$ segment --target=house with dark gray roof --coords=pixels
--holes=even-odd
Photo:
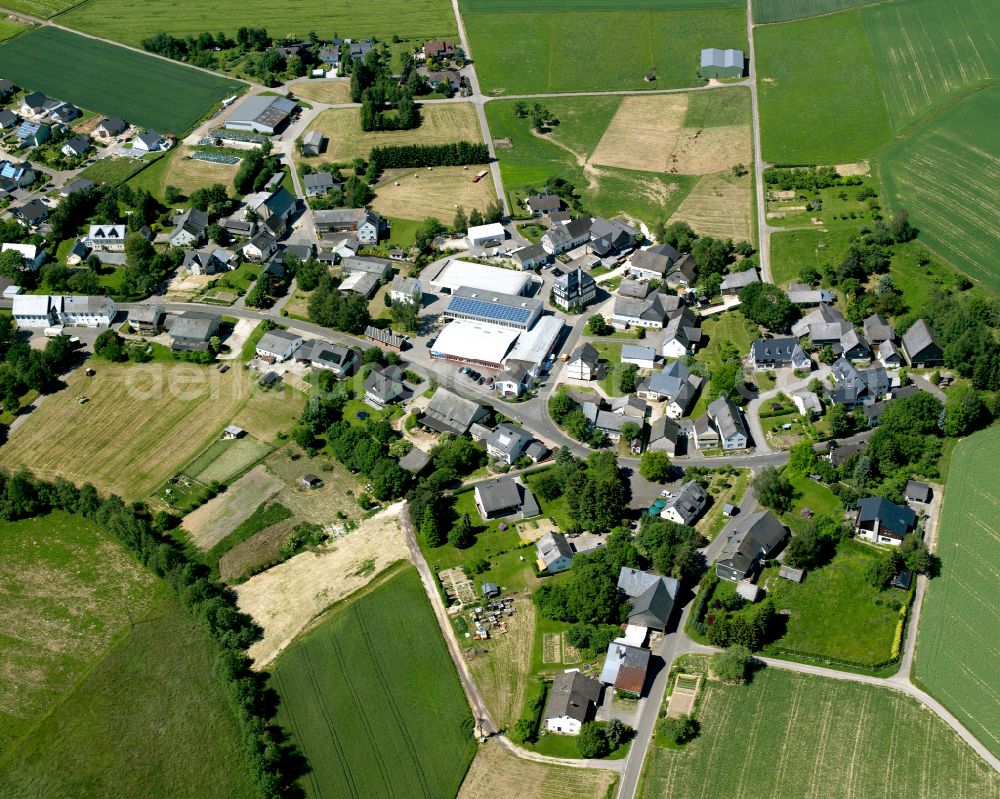
[[[352,348],[319,340],[311,340],[304,343],[298,352],[296,357],[298,361],[308,363],[313,369],[325,369],[340,377],[351,373],[357,363],[357,351]]]
[[[540,510],[536,500],[527,488],[509,477],[502,477],[476,484],[474,491],[476,507],[483,519],[488,520],[507,517],[528,518],[539,514]]]
[[[590,240],[591,219],[587,217],[579,217],[564,225],[560,225],[551,229],[544,234],[541,241],[544,250],[551,255],[556,255],[574,249]]]
[[[785,367],[791,367],[795,369],[811,369],[812,363],[810,358],[801,348],[797,338],[778,338],[774,339],[757,339],[751,343],[749,358],[751,366],[757,371]]]
[[[933,333],[927,324],[923,319],[918,319],[902,337],[902,348],[911,366],[921,368],[944,365],[943,350],[934,337]]]
[[[366,378],[364,385],[365,393],[364,402],[377,409],[382,409],[387,405],[401,400],[404,396],[403,373],[398,366],[389,366],[383,369],[373,369]]]
[[[329,172],[322,171],[306,174],[303,178],[303,184],[305,191],[306,197],[315,197],[324,196],[335,189],[340,189],[342,184]]]
[[[681,427],[676,421],[666,416],[662,416],[650,423],[646,451],[661,451],[671,455],[677,454],[678,444],[681,438]]]
[[[627,268],[630,274],[637,279],[662,281],[673,262],[669,255],[660,253],[648,249],[633,252],[627,263]]]
[[[659,329],[663,328],[670,312],[680,307],[679,298],[658,292],[654,292],[643,299],[636,299],[618,294],[614,301],[612,320],[612,325],[618,329],[624,329],[630,326],[651,329]]]
[[[547,263],[551,260],[551,256],[546,251],[541,243],[536,243],[512,252],[509,256],[523,269],[527,269]]]
[[[660,513],[661,517],[682,525],[691,525],[698,517],[706,506],[708,499],[708,494],[696,481],[690,480],[683,484],[676,490],[666,495],[666,502]]]
[[[858,370],[848,359],[841,357],[831,365],[831,376],[835,385],[829,392],[830,401],[835,404],[842,404],[852,406],[871,403],[888,394],[891,384],[886,370],[881,365]]]
[[[578,734],[583,724],[593,718],[593,713],[600,700],[602,687],[600,683],[584,675],[577,670],[559,673],[553,679],[544,713],[546,731],[551,733],[573,735]]]
[[[649,283],[643,280],[628,278],[623,278],[620,283],[617,292],[619,296],[635,299],[645,299],[651,290]]]
[[[563,209],[563,202],[561,198],[556,195],[548,194],[535,194],[527,197],[525,201],[525,205],[534,216],[538,216],[555,211],[559,211]]]
[[[772,557],[789,537],[788,529],[769,511],[765,510],[749,515],[740,521],[727,540],[720,557],[716,564],[716,575],[722,579],[737,582],[752,577],[760,567],[762,562]]]
[[[749,436],[740,409],[723,394],[707,406],[706,416],[716,434],[719,445],[725,450],[736,450],[748,448]],[[701,439],[696,439],[696,445],[702,449]]]
[[[841,337],[853,327],[835,306],[820,304],[817,308],[792,325],[792,335],[796,338],[808,337],[813,344],[819,346],[827,344],[839,346]]]
[[[172,247],[186,247],[201,244],[205,239],[209,222],[206,213],[192,206],[179,216],[176,222],[174,230],[171,234],[169,240]]]
[[[895,337],[894,328],[885,318],[878,314],[873,314],[863,320],[863,326],[864,336],[870,345],[874,347],[886,341],[893,341]]]
[[[723,279],[720,285],[720,291],[723,296],[732,295],[738,295],[743,289],[752,284],[760,282],[756,268],[751,268],[744,271],[727,274]]]
[[[841,356],[851,361],[866,360],[870,360],[872,355],[871,350],[868,344],[859,334],[857,330],[852,327],[844,333],[840,340],[840,348]]]
[[[634,247],[639,237],[638,229],[618,219],[608,219],[601,217],[594,217],[591,221],[587,249],[602,258],[627,251]]]
[[[599,366],[599,353],[593,345],[585,342],[574,350],[567,362],[567,377],[572,379],[585,380],[591,380],[596,376]]]
[[[585,308],[595,300],[597,295],[597,285],[593,277],[582,269],[578,268],[566,272],[554,281],[552,289],[552,300],[554,304],[565,310],[577,308]]]
[[[199,311],[186,311],[175,319],[169,331],[172,349],[176,351],[207,351],[210,339],[217,334],[221,323],[221,315]]]
[[[868,497],[860,500],[854,526],[855,534],[864,540],[874,543],[897,545],[901,544],[906,535],[915,530],[917,518],[913,510],[906,506],[897,505],[882,497]]]

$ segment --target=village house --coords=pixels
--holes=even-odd
[[[111,252],[124,252],[126,239],[128,231],[127,226],[123,224],[113,225],[93,225],[89,226],[87,234],[83,240],[86,245],[93,250]]]
[[[904,365],[903,355],[895,344],[890,340],[884,340],[877,347],[877,357],[879,362],[888,369],[895,369]]]
[[[305,191],[306,197],[316,197],[325,196],[335,189],[340,191],[342,184],[330,172],[322,171],[306,174],[303,178],[303,184]]]
[[[655,253],[648,250],[641,250],[633,252],[626,264],[629,274],[636,279],[662,281],[671,264],[671,260],[668,255]]]
[[[932,498],[932,491],[931,486],[926,483],[913,480],[908,480],[904,490],[905,499],[909,502],[916,502],[922,504],[926,504],[930,502]]]
[[[816,393],[808,390],[800,390],[792,393],[790,396],[799,413],[807,419],[811,419],[822,414],[822,405]]]
[[[667,494],[665,504],[660,513],[660,517],[683,525],[691,525],[698,517],[706,506],[708,499],[708,494],[696,481],[691,480],[681,485],[676,491]]]
[[[530,490],[508,477],[501,477],[476,484],[474,491],[475,503],[482,518],[487,521],[494,519],[507,517],[528,518],[538,515],[540,510]]]
[[[23,226],[31,229],[35,229],[42,225],[48,218],[48,208],[38,200],[34,199],[20,206],[11,208],[11,212],[16,220]]]
[[[902,337],[902,347],[910,365],[919,368],[924,368],[943,365],[944,361],[943,351],[926,322],[922,319],[918,319],[907,331]]]
[[[620,691],[632,695],[641,696],[644,690],[651,656],[651,650],[615,641],[609,645],[602,670],[599,679],[601,683],[613,686],[616,692]]]
[[[262,229],[256,233],[242,246],[241,250],[243,257],[250,261],[257,262],[262,262],[268,259],[277,252],[277,241],[269,231]]]
[[[661,355],[666,358],[678,358],[692,354],[700,344],[702,337],[702,330],[696,318],[691,310],[685,307],[678,312],[671,315],[664,330],[664,335],[661,345]]]
[[[358,241],[364,244],[373,244],[377,243],[384,228],[384,221],[378,213],[366,208],[359,209],[340,209],[316,211],[313,215],[316,228],[320,234],[350,232],[355,234]]]
[[[165,308],[161,305],[145,305],[129,310],[128,321],[133,330],[140,335],[150,336],[159,334],[163,329],[165,317]]]
[[[852,329],[852,326],[835,306],[820,304],[819,306],[794,324],[792,328],[792,334],[797,340],[807,336],[811,343],[816,346],[830,345],[839,348],[841,339],[848,330]]]
[[[635,420],[621,414],[616,414],[608,410],[603,409],[598,403],[588,401],[581,404],[581,409],[590,427],[603,433],[612,441],[620,441],[622,434],[622,429],[629,421],[641,427]]]
[[[637,395],[650,401],[666,401],[665,414],[672,419],[679,419],[685,414],[692,403],[702,382],[700,377],[692,374],[682,360],[674,360],[662,370],[643,379],[637,387]]]
[[[749,358],[750,365],[756,371],[762,371],[775,368],[786,367],[791,367],[795,369],[811,369],[812,365],[811,359],[801,348],[797,339],[793,338],[779,338],[777,339],[757,339],[751,343]]]
[[[652,369],[655,363],[656,357],[656,352],[650,347],[626,344],[621,346],[621,364],[633,364],[642,369]]]
[[[895,338],[895,332],[893,326],[879,314],[873,314],[863,320],[863,325],[864,337],[871,346],[875,347],[885,342],[892,342]]]
[[[256,355],[263,359],[275,362],[283,362],[290,359],[293,355],[303,344],[303,339],[299,336],[284,330],[276,329],[264,333],[256,346]]]
[[[556,532],[548,532],[539,538],[536,544],[536,565],[539,571],[551,574],[555,574],[569,570],[572,566],[572,561],[575,554],[572,547],[563,534]]]
[[[695,441],[697,449],[721,448],[726,451],[747,449],[749,438],[741,412],[724,394],[709,404],[706,414],[695,421]]]
[[[528,269],[549,263],[551,257],[545,250],[541,243],[537,243],[514,251],[508,256],[522,269]]]
[[[435,392],[418,422],[424,426],[436,432],[463,435],[468,432],[472,424],[483,420],[489,415],[489,411],[480,405],[464,398],[440,386]]]
[[[719,559],[716,563],[716,573],[718,577],[736,583],[755,576],[762,564],[776,553],[788,538],[789,534],[788,530],[770,511],[764,510],[752,514],[741,520],[727,540]]]
[[[672,456],[678,454],[678,443],[684,438],[679,423],[665,414],[650,422],[646,447],[646,451],[660,451]]]
[[[868,345],[855,329],[851,328],[844,333],[840,340],[840,345],[839,349],[842,357],[850,361],[866,361],[871,359],[871,350]]]
[[[99,327],[109,326],[114,320],[117,311],[114,303],[110,298],[99,296],[67,295],[36,295],[20,294],[14,296],[12,302],[12,316],[18,328],[42,328],[58,326]]]
[[[548,194],[536,194],[528,196],[525,200],[525,204],[532,215],[537,217],[549,213],[562,211],[564,207],[562,199],[556,195]]]
[[[141,151],[150,152],[160,151],[168,148],[169,144],[167,140],[160,134],[154,130],[146,130],[135,137],[132,141],[132,149]]]
[[[560,225],[549,230],[542,236],[541,243],[545,252],[551,255],[557,255],[575,248],[590,240],[591,219],[587,217],[579,217],[564,225]]]
[[[567,362],[567,377],[571,379],[584,380],[591,380],[597,375],[599,367],[599,353],[590,343],[584,343],[576,348],[570,356]]]
[[[390,290],[390,298],[392,303],[410,303],[419,306],[422,299],[422,289],[420,280],[415,278],[407,277],[401,275],[397,275],[393,277]]]
[[[521,458],[528,443],[532,440],[532,436],[524,430],[507,422],[503,422],[494,429],[488,438],[486,447],[488,456],[509,465],[513,465],[517,460]]]
[[[379,410],[390,404],[402,400],[405,395],[402,370],[395,366],[389,366],[382,369],[373,369],[366,378],[364,383],[365,395],[364,399],[365,403]]]
[[[566,272],[554,281],[552,289],[552,299],[553,303],[564,310],[579,309],[585,308],[595,300],[597,295],[597,285],[593,277],[582,269],[578,268]]]
[[[2,109],[0,112],[0,130],[9,130],[16,126],[18,122],[18,118],[16,114],[8,109]]]
[[[94,134],[97,137],[107,141],[114,138],[128,130],[128,124],[121,118],[116,116],[106,118],[99,123],[95,129]]]
[[[22,256],[23,262],[22,270],[30,271],[37,271],[46,260],[47,254],[42,248],[34,244],[14,243],[3,243],[0,247],[0,252],[16,251]]]
[[[894,504],[882,497],[869,497],[859,500],[854,526],[855,535],[868,542],[897,546],[901,544],[906,535],[915,529],[917,520],[916,515],[911,508]]]
[[[737,296],[743,289],[752,284],[760,282],[756,268],[751,268],[744,271],[727,274],[723,279],[720,285],[720,291],[723,296]]]
[[[629,598],[631,608],[628,617],[628,624],[664,632],[672,616],[680,585],[678,579],[622,566],[616,587]]]
[[[680,307],[680,301],[676,296],[666,295],[658,292],[654,292],[643,299],[636,299],[618,294],[615,298],[611,323],[615,328],[620,330],[629,327],[642,327],[648,329],[663,329],[670,312]]]
[[[431,40],[423,44],[423,53],[426,59],[439,60],[444,60],[453,58],[456,54],[456,50],[454,42],[450,40]]]
[[[208,218],[205,212],[191,206],[177,218],[174,230],[171,234],[169,240],[172,247],[186,247],[197,246],[204,242],[208,225]]]
[[[310,340],[302,345],[296,357],[298,361],[309,364],[313,369],[322,369],[327,370],[340,377],[350,374],[353,370],[357,363],[357,353],[354,349],[320,340]]]
[[[859,369],[845,358],[841,357],[831,365],[831,377],[835,386],[828,392],[832,403],[852,406],[871,403],[887,394],[891,386],[891,382],[885,369],[880,366]]]
[[[646,417],[648,406],[646,402],[635,394],[628,394],[611,400],[611,412],[617,415],[632,417],[633,419],[642,420]]]
[[[212,313],[199,311],[186,311],[175,319],[169,330],[171,341],[171,348],[176,351],[192,351],[203,352],[208,351],[210,339],[217,334],[221,325],[221,316]]]
[[[78,158],[83,156],[91,149],[91,145],[87,136],[81,135],[76,135],[64,142],[61,148],[61,152],[69,158]]]
[[[571,735],[578,735],[583,724],[592,719],[594,711],[600,700],[602,687],[600,683],[584,675],[577,670],[561,672],[553,678],[544,712],[545,729],[548,733]]]

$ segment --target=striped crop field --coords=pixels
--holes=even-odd
[[[878,0],[754,0],[753,7],[753,15],[755,24],[762,24],[788,21],[837,12],[873,2]]]
[[[708,682],[699,714],[701,735],[681,750],[653,747],[649,752],[639,792],[640,799],[666,799],[676,797],[765,797],[779,799],[996,799],[1000,796],[1000,777],[951,728],[912,698],[888,688],[767,668],[755,674],[747,686],[729,686]]]
[[[1000,78],[1000,13],[994,0],[905,0],[901,2],[884,3],[862,10],[862,18],[874,55],[894,132],[899,132],[934,106],[984,81]]]
[[[336,610],[326,620],[294,642],[275,662],[271,681],[281,697],[278,720],[307,759],[309,770],[300,782],[308,798],[369,799],[404,797],[432,799],[456,795],[475,752],[470,711],[440,631],[416,571],[411,567]]]
[[[883,179],[892,205],[908,209],[923,241],[962,270],[995,290],[1000,290],[1000,128],[997,124],[997,109],[1000,102],[1000,86],[993,86],[968,97],[887,151],[882,158]]]
[[[996,493],[996,476],[1000,461],[1000,428],[992,427],[959,442],[952,456],[939,528],[937,552],[941,560],[941,575],[930,583],[924,603],[916,650],[916,675],[921,685],[938,699],[995,754],[1000,754],[1000,642],[996,633],[1000,626],[1000,597],[996,588],[1000,573],[1000,501]]]

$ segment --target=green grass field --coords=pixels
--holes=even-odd
[[[772,247],[772,279],[778,285],[785,286],[790,283],[799,281],[799,271],[804,266],[814,266],[822,272],[824,264],[839,264],[850,241],[859,234],[860,226],[855,229],[845,226],[825,230],[813,229],[801,229],[775,232],[771,237]]]
[[[272,682],[281,697],[279,720],[308,759],[311,770],[301,781],[308,797],[429,797],[455,796],[475,752],[470,711],[416,570],[407,568],[367,594],[340,607],[329,618],[294,642],[274,663]]]
[[[0,638],[0,721],[0,758],[9,753],[13,741],[46,714],[129,627],[128,610],[141,617],[154,599],[155,579],[102,529],[86,519],[62,512],[54,512],[41,517],[0,524],[0,583],[3,587],[3,634]]]
[[[868,156],[890,140],[888,113],[878,82],[879,72],[858,10],[810,20],[760,28],[755,31],[760,91],[761,143],[765,160],[779,164],[833,164],[854,161]]]
[[[77,0],[5,0],[3,8],[41,18],[49,18],[77,4]]]
[[[147,613],[135,615],[137,625],[104,656],[93,661],[92,667],[44,719],[21,740],[15,750],[0,759],[0,794],[23,799],[58,797],[91,797],[203,799],[210,796],[245,799],[255,796],[247,775],[239,731],[221,686],[212,677],[216,651],[199,625],[188,617],[174,597],[163,588]]]
[[[995,584],[996,562],[1000,555],[1000,536],[996,528],[1000,505],[995,493],[996,471],[1000,449],[1000,428],[994,427],[959,442],[953,454],[938,535],[937,552],[942,562],[941,576],[930,583],[925,599],[918,636],[915,665],[917,679],[993,752],[1000,755],[1000,663],[995,632],[1000,621]]]
[[[951,0],[944,4],[936,0],[907,0],[903,2],[882,3],[862,10],[861,15],[875,61],[894,131],[898,133],[923,114],[982,82],[1000,77],[1000,16],[992,0]]]
[[[191,127],[223,98],[236,92],[243,84],[158,59],[52,27],[42,27],[21,35],[0,46],[0,59],[6,77],[23,87],[74,103],[83,108],[107,115],[119,115],[132,123],[157,129],[162,133],[181,134]],[[72,69],[38,70],[39,61],[56,64],[72,64]],[[133,19],[147,25],[149,21],[147,13],[136,13]],[[115,28],[104,15],[102,35]]]
[[[8,39],[26,30],[26,26],[4,20],[0,22],[0,41]]]
[[[312,30],[322,37],[338,36],[358,39],[373,37],[387,41],[394,35],[416,39],[455,35],[457,28],[450,3],[445,0],[392,0],[374,5],[361,0],[345,0],[333,5],[317,0],[280,5],[264,0],[227,0],[209,7],[194,0],[186,0],[166,6],[151,5],[143,0],[95,0],[82,4],[59,19],[63,24],[102,36],[109,36],[131,45],[140,46],[142,39],[161,31],[177,36],[196,35],[202,32],[221,30],[234,37],[239,26],[264,26],[276,38],[287,36],[305,37]]]
[[[642,799],[667,799],[671,797],[767,797],[771,799],[800,799],[813,796],[834,799],[910,798],[915,799],[996,799],[1000,794],[1000,777],[942,721],[902,693],[870,685],[766,669],[755,674],[749,686],[729,686],[708,682],[699,713],[701,735],[682,749],[651,748],[637,795]]]
[[[1000,157],[1000,128],[996,123],[997,104],[1000,100],[1000,87],[994,86],[971,95],[886,152],[881,160],[883,178],[891,205],[908,208],[913,223],[921,229],[921,240],[966,272],[995,290],[1000,289]]]
[[[138,185],[139,175],[145,175],[146,172],[160,169],[160,163],[165,161],[166,157],[162,156],[157,159],[153,159],[152,164],[148,161],[122,157],[112,157],[101,159],[81,172],[79,176],[95,182],[114,186],[129,180],[135,180],[134,185]]]
[[[651,89],[693,86],[705,83],[698,75],[700,49],[707,47],[746,49],[745,12],[731,3],[699,3],[700,8],[690,8],[695,3],[633,0],[625,3],[580,4],[554,1],[539,4],[462,0],[461,8],[479,78],[486,93],[505,94],[622,89]],[[657,80],[646,82],[645,77],[652,70]]]
[[[601,166],[584,169],[578,159],[586,160],[598,144],[622,100],[615,97],[578,97],[565,99],[547,98],[544,105],[561,121],[549,135],[551,142],[531,134],[530,121],[516,117],[513,102],[491,102],[485,108],[494,140],[510,138],[512,148],[496,148],[504,184],[512,208],[523,208],[523,200],[531,191],[541,189],[548,177],[561,177],[574,183],[588,211],[607,216],[624,215],[651,223],[668,219],[698,180],[692,176],[665,174]]]
[[[753,16],[755,24],[782,22],[827,14],[879,1],[877,0],[756,0],[753,4]]]

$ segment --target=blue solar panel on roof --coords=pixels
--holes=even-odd
[[[459,297],[452,297],[447,310],[458,313],[474,315],[487,318],[524,323],[530,318],[531,312],[524,308],[504,305],[471,298]]]

